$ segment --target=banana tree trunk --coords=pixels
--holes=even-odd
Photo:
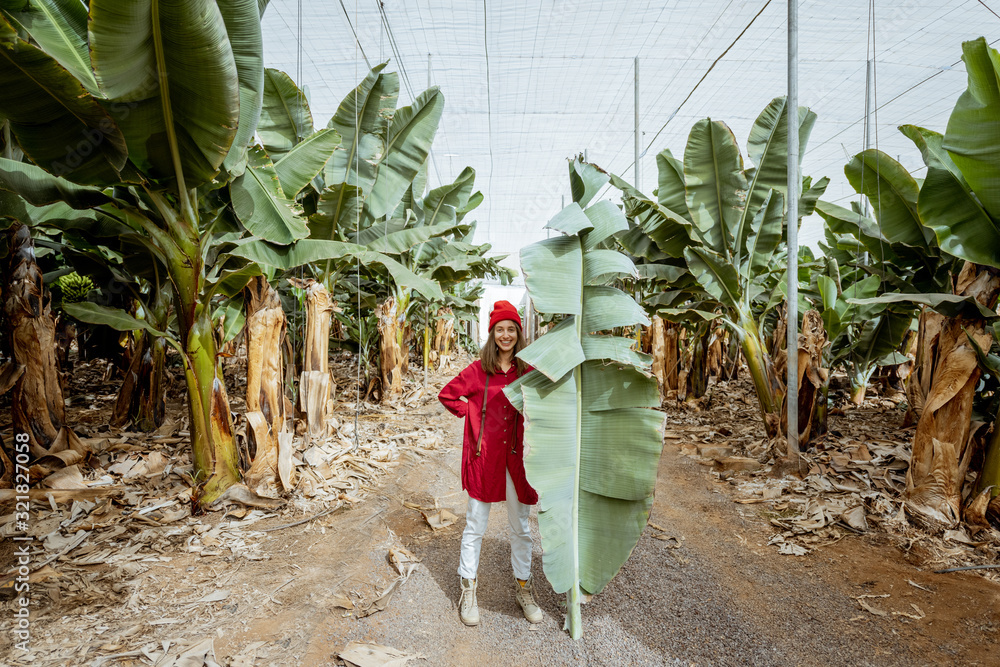
[[[423,352],[422,356],[423,366],[423,386],[426,387],[427,383],[428,368],[431,361],[431,333],[429,317],[429,306],[425,311],[425,320],[423,328]]]
[[[437,311],[437,318],[435,326],[435,333],[432,348],[432,352],[436,353],[439,369],[443,368],[449,361],[450,346],[451,339],[454,333],[454,321],[451,308],[442,308]]]
[[[180,341],[184,356],[194,470],[194,480],[197,485],[193,498],[196,507],[202,509],[211,505],[230,487],[239,482],[238,453],[235,441],[229,403],[219,362],[218,348],[211,315],[211,303],[203,302],[201,298],[205,274],[200,236],[192,214],[191,220],[174,217],[169,232],[164,233],[154,230],[167,256],[170,279],[173,285]]]
[[[816,394],[815,411],[813,422],[814,427],[813,429],[816,436],[825,435],[828,431],[829,399],[829,380],[830,376],[828,372],[826,378]]]
[[[780,381],[771,357],[766,350],[755,321],[749,316],[742,319],[740,325],[742,329],[740,345],[757,395],[767,437],[772,438],[778,435],[781,421],[779,412],[784,393],[784,389]]]
[[[707,328],[703,331],[696,332],[690,342],[686,400],[694,400],[703,397],[707,392],[709,376],[707,363],[708,359],[708,341],[711,334],[711,328]]]
[[[8,328],[9,348],[15,362],[25,367],[13,386],[11,398],[13,427],[14,433],[28,433],[30,454],[36,458],[65,448],[65,438],[59,437],[66,420],[64,399],[59,377],[55,341],[55,322],[50,309],[51,296],[44,285],[42,273],[35,260],[34,245],[29,228],[15,222],[9,230],[10,261],[4,307]]]
[[[679,336],[681,329],[681,325],[674,322],[664,321],[663,341],[664,355],[664,385],[667,390],[676,393],[679,389],[679,375],[678,377],[680,359],[679,354]]]
[[[401,376],[406,377],[409,373],[409,364],[410,352],[414,337],[413,330],[410,322],[403,322],[397,331],[402,331],[398,337],[399,341]]]
[[[954,319],[943,318],[940,330],[933,330],[936,335],[933,340],[924,341],[931,356],[922,360],[931,368],[929,390],[922,408],[914,437],[911,460],[906,479],[905,503],[912,516],[924,523],[937,527],[955,527],[961,518],[962,488],[974,448],[970,432],[973,401],[981,372],[975,350],[967,336],[971,336],[984,350],[992,343],[992,332],[988,330],[985,320],[977,318]],[[972,296],[991,310],[995,307],[1000,290],[1000,274],[997,270],[966,262],[957,279],[955,294]]]
[[[399,290],[396,297],[396,309],[395,313],[396,321],[396,344],[399,351],[399,364],[400,378],[407,377],[409,370],[409,353],[413,335],[412,327],[406,316],[410,306],[412,295],[409,290]]]
[[[741,359],[741,354],[739,342],[739,337],[735,335],[731,332],[727,332],[727,343],[724,347],[725,351],[721,379],[728,381],[734,381],[738,379],[738,375]]]
[[[299,387],[299,400],[300,408],[305,415],[310,437],[323,437],[327,434],[331,392],[331,378],[328,365],[329,353],[329,340],[333,313],[337,310],[331,301],[329,292],[322,284],[309,279],[301,282],[291,281],[297,286],[306,290],[306,327],[303,365]]]
[[[722,374],[723,366],[724,352],[723,343],[725,335],[725,330],[721,327],[717,327],[709,337],[709,343],[707,347],[707,357],[706,362],[708,375],[720,378]]]
[[[292,488],[291,441],[293,435],[286,430],[286,411],[283,381],[282,346],[286,329],[286,319],[277,293],[264,277],[258,275],[245,288],[246,305],[247,377],[246,402],[249,440],[252,447],[252,463],[245,474],[245,480],[248,487],[259,494],[269,495],[278,483],[287,491]]]
[[[923,411],[924,405],[931,388],[934,372],[935,349],[945,323],[945,316],[924,307],[919,317],[917,335],[915,343],[913,367],[905,387],[905,393],[907,400],[907,411],[904,417],[904,424],[909,425],[918,422]]]
[[[863,404],[866,394],[867,384],[862,378],[860,379],[854,376],[850,377],[850,395],[849,399],[851,403],[857,406],[861,406]]]
[[[76,324],[69,316],[62,314],[56,319],[55,328],[55,341],[57,362],[62,373],[72,372],[74,366],[70,356],[70,351],[73,344],[77,339],[77,329]]]
[[[379,349],[380,374],[382,386],[381,397],[383,401],[387,399],[391,400],[399,396],[402,391],[403,359],[400,342],[402,334],[399,330],[397,311],[397,303],[394,297],[389,297],[378,309],[378,327],[380,340]]]
[[[823,349],[828,341],[821,315],[816,310],[808,310],[803,317],[802,331],[798,335],[798,378],[798,442],[802,445],[807,444],[813,436],[818,434],[817,417],[818,396],[823,394],[823,388],[828,387],[829,371],[823,367]],[[782,408],[781,413],[782,430],[787,428],[787,412]]]
[[[164,383],[163,379],[166,355],[166,341],[145,331],[137,331],[133,353],[117,398],[111,421],[112,425],[120,427],[130,424],[139,431],[148,432],[157,429],[163,422],[165,415]],[[148,315],[151,324],[161,331],[165,331],[169,315],[170,295],[168,290],[159,289]]]
[[[977,492],[981,493],[990,487],[990,498],[996,498],[1000,493],[1000,410],[995,417],[992,434],[988,443],[982,472],[977,481]]]
[[[659,381],[661,399],[665,400],[671,397],[676,397],[678,388],[678,367],[679,363],[678,344],[678,333],[680,325],[664,320],[658,316],[654,316],[648,331],[649,351],[653,357],[652,371]]]
[[[211,505],[226,489],[240,481],[237,462],[238,458],[228,400],[223,377],[218,368],[217,348],[210,313],[207,307],[194,306],[190,321],[181,325],[181,341],[186,357],[185,378],[188,393],[195,480],[197,484],[195,503],[202,508]]]
[[[666,367],[667,363],[664,330],[664,320],[658,316],[653,316],[647,331],[646,342],[639,348],[651,354],[652,358],[651,372],[658,380],[661,401],[666,399],[668,391],[666,376]]]

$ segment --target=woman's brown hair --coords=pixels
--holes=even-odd
[[[492,375],[502,372],[500,365],[500,355],[499,348],[495,340],[494,327],[490,329],[488,339],[481,349],[480,356],[481,364],[484,370],[487,374]],[[516,367],[518,376],[523,375],[526,368],[525,362],[516,356],[527,344],[520,325],[515,322],[517,333],[517,339],[513,351],[514,356],[513,361]]]

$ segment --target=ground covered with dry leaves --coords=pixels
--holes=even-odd
[[[829,434],[805,455],[801,475],[777,474],[749,383],[716,384],[699,404],[666,404],[667,424],[654,506],[648,527],[619,576],[584,608],[585,638],[575,643],[562,630],[562,600],[545,583],[536,529],[533,569],[544,620],[528,625],[514,602],[504,508],[495,508],[484,544],[479,576],[482,625],[468,629],[458,621],[458,553],[466,500],[459,478],[460,424],[436,402],[436,392],[459,368],[431,374],[427,389],[414,379],[396,406],[355,405],[350,383],[354,362],[345,356],[333,365],[339,388],[334,433],[320,442],[297,439],[298,491],[279,508],[241,506],[191,517],[189,448],[179,385],[169,396],[169,420],[157,434],[126,433],[105,426],[116,387],[98,363],[77,368],[70,393],[75,427],[92,452],[84,461],[47,463],[52,473],[34,493],[31,527],[31,649],[27,654],[13,647],[16,564],[12,502],[0,504],[0,665],[155,665],[162,667],[301,665],[662,665],[989,665],[997,663],[1000,595],[995,569],[935,573],[949,568],[997,563],[997,533],[962,529],[934,535],[909,524],[900,500],[912,431],[902,430],[899,395],[871,396],[862,407],[833,411]]]

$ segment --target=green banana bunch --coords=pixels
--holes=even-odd
[[[81,276],[75,272],[58,277],[57,283],[61,291],[63,303],[75,303],[84,301],[90,291],[94,289],[94,283],[89,277]]]

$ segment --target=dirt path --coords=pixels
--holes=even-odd
[[[407,456],[366,506],[330,519],[324,536],[314,528],[300,540],[310,557],[288,560],[305,566],[281,593],[274,613],[233,631],[227,628],[216,642],[217,655],[233,654],[252,641],[265,641],[257,655],[273,665],[332,665],[348,641],[378,642],[420,656],[432,665],[660,665],[850,665],[997,664],[1000,586],[967,573],[936,575],[911,566],[898,549],[879,543],[878,537],[852,537],[803,557],[782,556],[765,544],[773,531],[755,507],[733,504],[729,487],[669,444],[663,453],[651,522],[666,532],[648,528],[621,574],[584,609],[585,636],[575,643],[562,630],[561,600],[543,579],[537,536],[533,569],[545,618],[536,627],[525,622],[513,600],[505,510],[495,508],[484,543],[480,574],[481,627],[465,628],[458,619],[457,561],[463,520],[433,533],[418,512],[403,506],[404,501],[430,507],[435,501],[463,516],[465,499],[457,476],[459,448],[451,446],[425,460]],[[341,593],[389,584],[396,574],[387,561],[388,549],[403,544],[423,560],[384,610],[361,620],[336,605]],[[270,570],[282,569],[277,554],[271,554]],[[458,440],[458,420],[451,425],[451,443]]]
[[[211,640],[220,663],[232,667],[341,665],[337,656],[350,641],[375,642],[424,658],[412,664],[488,667],[492,665],[997,665],[1000,652],[1000,585],[971,573],[933,575],[919,543],[901,551],[899,537],[878,533],[849,537],[800,557],[784,556],[767,543],[776,530],[770,525],[766,505],[733,503],[737,488],[681,452],[684,441],[672,436],[664,449],[650,524],[621,573],[583,611],[585,638],[573,642],[563,630],[562,596],[554,594],[543,576],[536,520],[533,571],[544,618],[537,626],[526,623],[514,601],[505,508],[495,508],[484,543],[479,575],[481,626],[467,629],[458,619],[458,555],[466,501],[458,476],[460,424],[430,396],[405,411],[363,415],[372,428],[386,437],[429,426],[445,430],[445,446],[433,451],[408,449],[404,439],[397,459],[375,487],[362,492],[363,499],[318,520],[261,534],[323,510],[323,503],[292,503],[287,510],[245,525],[218,512],[164,527],[129,524],[122,543],[154,546],[110,568],[99,561],[49,574],[63,583],[40,582],[50,601],[37,606],[32,627],[37,656],[10,656],[8,636],[0,637],[0,665],[90,665],[100,655],[127,654],[103,664],[113,666],[149,664],[138,652]],[[388,555],[403,546],[422,560],[380,611],[361,619],[351,603],[367,606],[399,576]],[[453,525],[432,532],[420,512],[406,506],[450,508],[459,518]],[[672,408],[669,417],[701,434],[720,416],[707,413],[679,414]],[[222,528],[215,549],[194,553],[186,547],[195,535],[210,535]],[[864,421],[850,415],[837,427],[854,433]],[[12,544],[0,542],[0,563],[11,563]],[[448,379],[434,374],[432,386]]]

